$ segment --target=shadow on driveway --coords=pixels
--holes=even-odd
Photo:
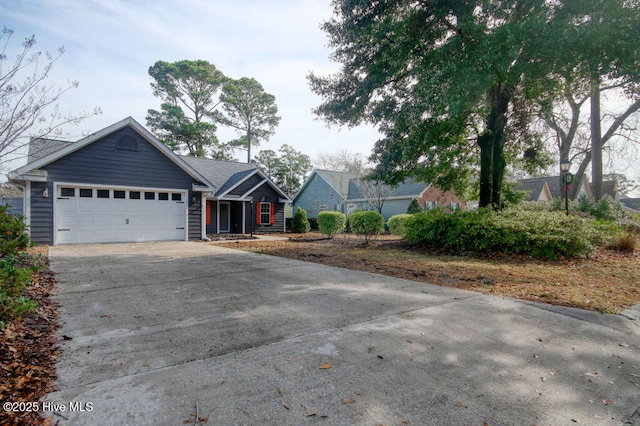
[[[212,424],[484,424],[620,424],[640,419],[635,411],[640,405],[640,329],[635,321],[616,316],[566,309],[547,309],[535,304],[338,268],[232,250],[200,242],[175,242],[51,247],[51,266],[59,279],[62,331],[73,340],[60,340],[63,353],[58,366],[58,391],[49,395],[47,400],[66,408],[53,414],[63,424],[181,424],[198,416]]]

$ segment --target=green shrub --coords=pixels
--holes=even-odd
[[[406,219],[412,216],[411,214],[399,214],[390,217],[387,222],[387,225],[391,233],[397,235],[404,235],[404,223]]]
[[[607,196],[603,197],[599,202],[583,195],[578,198],[577,203],[577,209],[592,216],[597,219],[607,220],[612,221],[623,217],[623,211],[620,203]]]
[[[306,210],[305,210],[300,207],[298,207],[294,215],[292,222],[292,226],[291,231],[294,233],[304,233],[309,232],[311,228],[309,222],[307,218]]]
[[[26,227],[21,219],[7,214],[7,205],[0,206],[0,245],[0,328],[4,327],[7,322],[20,317],[25,313],[35,308],[35,303],[23,295],[24,290],[31,282],[31,276],[41,268],[40,258],[28,255],[24,250],[31,244],[25,232]]]
[[[349,220],[351,231],[359,235],[364,235],[366,244],[372,236],[380,234],[384,229],[384,218],[380,213],[373,211],[360,211],[352,213],[349,217]]]
[[[413,214],[421,212],[423,210],[417,198],[413,198],[410,203],[407,209],[407,214]]]
[[[319,229],[321,233],[328,236],[328,238],[333,238],[334,235],[343,232],[345,228],[346,224],[346,217],[343,213],[335,211],[324,211],[319,213],[317,218],[318,224]]]
[[[0,258],[11,254],[15,254],[19,251],[23,250],[30,246],[30,241],[28,236],[25,232],[26,230],[26,226],[23,222],[21,217],[17,217],[7,214],[8,205],[0,205],[0,237]]]
[[[436,209],[423,213],[419,213],[405,220],[405,238],[413,243],[451,250],[455,252],[478,252],[495,251],[510,254],[523,254],[543,258],[572,257],[584,257],[592,251],[597,244],[602,244],[620,234],[620,227],[610,223],[603,223],[583,218],[565,215],[561,212],[531,211],[516,209],[506,209],[500,212],[483,209],[472,211],[448,214]]]

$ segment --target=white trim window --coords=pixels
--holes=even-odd
[[[261,202],[260,205],[260,224],[263,225],[270,225],[271,223],[271,203],[269,202]]]

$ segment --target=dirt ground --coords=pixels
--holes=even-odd
[[[284,234],[282,241],[241,240],[218,243],[232,248],[318,263],[350,269],[376,273],[427,283],[459,288],[520,299],[610,313],[617,313],[640,302],[640,249],[632,253],[626,253],[600,248],[587,259],[539,260],[526,256],[485,255],[481,256],[463,256],[431,251],[410,245],[397,236],[387,234],[378,237],[366,246],[360,237],[344,234],[330,240],[315,231],[307,234]]]

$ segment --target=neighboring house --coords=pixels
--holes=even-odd
[[[358,209],[367,210],[374,210],[367,200],[361,193],[357,183],[358,176],[348,173],[315,169],[303,184],[293,199],[293,207],[294,213],[298,206],[306,210],[308,219],[315,219],[321,211],[339,211],[347,215]],[[417,197],[422,207],[433,207],[440,206],[450,208],[465,208],[465,200],[457,198],[453,192],[444,193],[438,189],[424,184],[411,181],[407,181],[393,189],[392,193],[387,197],[383,205],[382,214],[386,221],[393,215],[405,213],[412,199]]]
[[[136,121],[129,117],[76,142],[36,140],[31,148],[27,164],[9,173],[10,181],[22,187],[24,195],[23,213],[33,241],[42,244],[63,244],[204,239],[208,233],[284,231],[284,206],[290,199],[254,165],[178,156]]]
[[[625,210],[626,211],[632,213],[636,213],[640,212],[640,198],[632,198],[626,197],[619,200]]]
[[[531,179],[523,179],[517,182],[519,183],[513,188],[517,191],[525,191],[527,195],[524,200],[527,201],[549,201],[553,199],[547,178],[533,178]],[[558,190],[559,192],[559,185]]]
[[[8,205],[7,212],[10,215],[17,216],[21,216],[23,213],[23,199],[16,197],[6,197],[0,196],[0,205]]]
[[[613,180],[609,181],[602,181],[603,197],[609,197],[613,200],[620,201],[618,191],[617,181]],[[594,191],[593,184],[592,182],[590,186],[591,193],[595,192]]]
[[[526,201],[549,201],[554,198],[561,198],[561,182],[559,176],[552,176],[548,177],[527,179],[522,179],[518,181],[522,184],[515,187],[515,190],[525,190],[530,192]],[[570,185],[579,185],[578,188],[576,198],[580,198],[581,196],[592,197],[591,187],[586,176],[584,174],[583,177],[580,181],[575,181]]]

